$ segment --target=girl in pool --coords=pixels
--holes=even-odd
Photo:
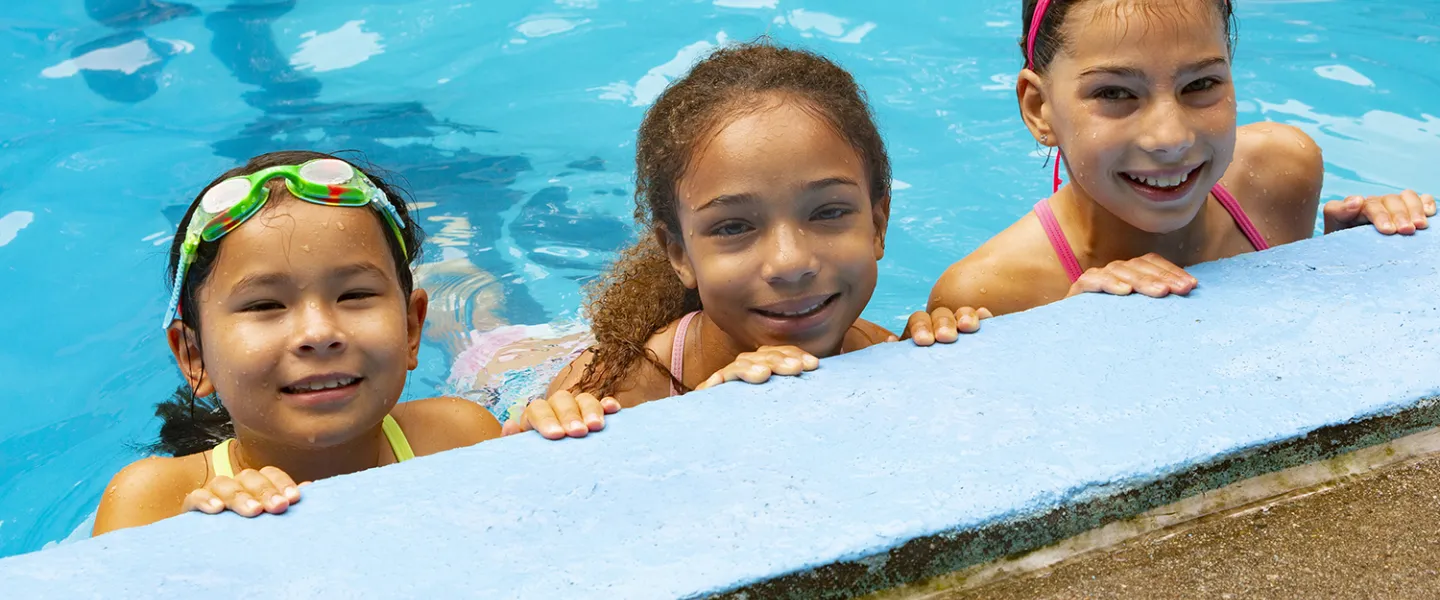
[[[1084,292],[1157,296],[1189,293],[1198,283],[1183,267],[1311,237],[1324,173],[1320,148],[1298,128],[1264,122],[1237,128],[1231,65],[1233,8],[1227,0],[1024,0],[1022,50],[1027,64],[1018,77],[1017,92],[1023,120],[1038,143],[1059,150],[1071,182],[1060,188],[1057,163],[1055,195],[1037,204],[1035,210],[948,269],[933,288],[930,306],[982,303],[998,314],[1020,311]],[[1371,222],[1382,234],[1414,234],[1436,210],[1434,197],[1407,190],[1399,194],[1328,202],[1323,209],[1325,233]]]
[[[899,339],[884,328],[859,318],[876,285],[877,261],[883,257],[890,204],[890,164],[864,94],[847,71],[818,55],[764,44],[746,44],[719,49],[670,86],[647,113],[637,135],[637,217],[645,235],[591,291],[587,308],[597,343],[568,366],[550,386],[550,398],[529,403],[521,418],[506,423],[507,433],[533,428],[546,438],[580,437],[603,426],[603,415],[619,409],[736,380],[759,383],[774,375],[794,375],[817,368],[819,359]],[[985,310],[938,308],[912,315],[904,335],[920,345],[955,342],[958,333],[975,331]]]
[[[411,264],[417,259],[423,235],[394,189],[336,157],[310,152],[280,152],[260,156],[212,181],[190,207],[171,247],[169,269],[174,285],[165,324],[167,339],[187,384],[156,412],[164,419],[157,447],[174,458],[151,457],[131,464],[112,479],[99,507],[94,534],[151,523],[189,510],[216,514],[228,509],[244,516],[282,512],[301,497],[296,481],[309,481],[380,466],[475,443],[500,435],[500,425],[488,411],[473,402],[446,397],[398,403],[409,370],[415,368],[427,305],[426,291],[412,288]]]

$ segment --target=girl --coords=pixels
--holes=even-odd
[[[1238,127],[1230,64],[1232,5],[1224,0],[1025,0],[1022,48],[1027,64],[1018,77],[1017,92],[1023,120],[1039,144],[1059,149],[1071,181],[1061,188],[1056,170],[1056,193],[1032,212],[948,269],[933,288],[930,307],[982,303],[998,314],[1016,312],[1086,292],[1148,295],[1188,294],[1198,283],[1182,267],[1311,237],[1324,170],[1319,147],[1299,129],[1270,122]],[[1330,202],[1324,208],[1326,233],[1371,222],[1383,234],[1414,234],[1436,210],[1434,198],[1407,190],[1401,194]]]
[[[718,50],[670,86],[649,110],[637,134],[637,219],[648,236],[624,253],[616,266],[593,288],[587,308],[597,343],[563,370],[549,390],[551,397],[531,403],[520,418],[507,423],[507,433],[534,427],[546,438],[580,437],[603,426],[603,413],[735,380],[761,383],[773,375],[795,375],[818,367],[818,359],[898,339],[890,331],[859,318],[874,290],[890,209],[890,164],[863,93],[846,70],[813,53],[750,43]],[[987,311],[938,309],[912,316],[904,334],[920,345],[954,342],[958,332],[974,332]]]
[[[481,406],[459,399],[435,398],[398,404],[408,370],[415,368],[427,305],[426,291],[412,288],[411,266],[419,253],[423,235],[392,188],[338,158],[313,152],[281,152],[260,156],[212,181],[191,205],[172,244],[169,265],[174,290],[165,323],[167,340],[186,381],[174,399],[156,409],[163,422],[157,447],[174,458],[152,457],[133,463],[113,478],[99,507],[94,534],[146,524],[187,511],[218,513],[228,509],[246,517],[281,512],[300,498],[296,483],[360,471],[497,437],[500,424]]]

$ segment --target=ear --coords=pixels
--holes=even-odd
[[[418,366],[418,354],[424,326],[428,311],[428,294],[426,290],[417,288],[412,291],[407,306],[407,370],[415,370]]]
[[[665,226],[655,227],[654,234],[658,243],[665,253],[674,271],[685,287],[689,289],[696,289],[698,285],[693,268],[682,240],[676,235],[671,234]]]
[[[874,228],[874,254],[877,261],[884,258],[885,242],[890,214],[891,199],[888,195],[872,203],[872,216]]]
[[[216,392],[205,370],[198,335],[181,321],[176,319],[166,331],[167,342],[179,368],[196,397],[208,397]]]
[[[1016,93],[1022,119],[1036,141],[1042,145],[1050,147],[1059,146],[1057,136],[1052,127],[1050,107],[1041,76],[1030,69],[1023,69],[1019,74],[1016,86]]]

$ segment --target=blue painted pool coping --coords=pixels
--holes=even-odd
[[[1365,228],[1195,267],[1201,286],[1188,298],[1153,299],[1089,295],[992,321],[955,345],[927,350],[896,343],[824,361],[817,373],[760,386],[738,384],[638,407],[613,417],[607,430],[584,440],[548,442],[530,434],[317,483],[288,514],[254,519],[193,515],[0,561],[0,587],[7,597],[233,597],[292,596],[361,597],[670,598],[729,593],[751,597],[848,595],[905,583],[1033,547],[1233,480],[1382,441],[1440,423],[1435,399],[1440,387],[1440,234],[1386,238]]]

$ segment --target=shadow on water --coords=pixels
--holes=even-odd
[[[319,101],[323,82],[294,68],[276,43],[272,23],[295,8],[297,0],[256,0],[233,2],[223,9],[203,15],[204,25],[213,35],[210,51],[237,81],[259,88],[242,94],[245,103],[262,112],[261,116],[211,146],[216,154],[240,162],[264,152],[305,147],[329,151],[352,150],[398,181],[420,203],[432,203],[464,214],[473,239],[482,246],[501,238],[505,225],[501,214],[522,203],[519,219],[510,229],[516,243],[540,265],[598,270],[599,264],[586,265],[531,251],[537,247],[584,245],[591,255],[606,255],[625,243],[630,224],[606,215],[584,214],[567,206],[568,190],[557,187],[546,188],[526,199],[524,192],[511,187],[519,173],[534,169],[527,158],[517,155],[487,155],[464,149],[439,149],[430,144],[415,142],[448,133],[476,134],[494,131],[438,118],[419,102],[355,103]],[[115,102],[139,103],[154,95],[166,64],[178,52],[173,44],[146,37],[143,28],[171,20],[201,16],[194,6],[147,0],[86,0],[87,14],[119,32],[76,49],[74,56],[127,44],[142,44],[154,54],[153,61],[133,72],[84,70],[86,82],[94,93]],[[517,269],[499,252],[466,252],[490,282],[502,286],[496,319],[513,323],[543,323],[550,320],[541,306],[515,277],[505,277]],[[186,206],[177,204],[164,210],[172,224],[177,224]],[[435,234],[436,223],[422,223],[430,234]]]

